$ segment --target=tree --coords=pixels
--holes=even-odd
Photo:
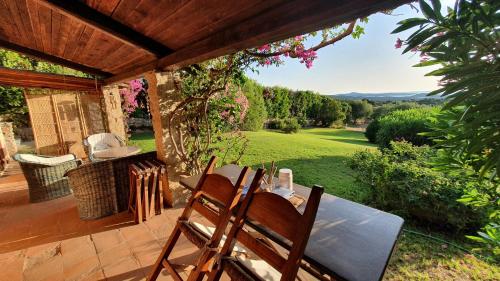
[[[417,51],[421,52],[422,61],[417,67],[436,65],[441,67],[426,75],[441,77],[439,89],[430,94],[440,94],[447,98],[443,114],[438,120],[447,120],[436,127],[437,132],[433,135],[449,161],[446,168],[451,169],[456,165],[479,173],[465,176],[476,176],[484,180],[491,181],[494,188],[473,189],[461,199],[466,204],[483,209],[489,213],[490,223],[473,239],[486,244],[496,255],[500,256],[500,204],[498,192],[500,165],[500,52],[499,10],[500,1],[495,0],[471,1],[457,0],[453,8],[448,8],[446,16],[441,13],[441,3],[437,0],[431,0],[432,5],[420,0],[419,4],[424,16],[420,18],[412,18],[401,21],[393,32],[396,33],[416,27],[418,29],[404,41],[398,38],[396,48],[406,47],[403,52]]]
[[[242,126],[242,130],[252,131],[256,131],[262,129],[264,123],[267,118],[267,113],[265,104],[262,93],[263,93],[263,87],[253,80],[246,78],[242,87],[242,90],[248,99],[249,103],[249,108],[244,119]]]
[[[360,119],[366,119],[370,117],[370,116],[373,112],[373,106],[366,100],[353,100],[355,101],[350,101],[349,104],[351,108],[350,115],[350,121],[355,122]]]
[[[291,103],[289,95],[290,90],[286,88],[280,87],[273,87],[264,89],[264,98],[267,112],[270,118],[280,119],[289,118],[290,114]]]
[[[341,102],[337,100],[327,97],[322,97],[321,105],[320,105],[317,118],[316,119],[316,124],[323,127],[330,127],[336,122],[343,122],[346,117],[344,109]]]

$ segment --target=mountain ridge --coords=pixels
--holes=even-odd
[[[412,100],[435,99],[442,99],[442,96],[426,96],[430,92],[418,91],[412,92],[398,92],[376,93],[367,93],[355,92],[347,93],[326,95],[332,98],[343,100],[355,100],[364,99],[376,101],[395,101]]]

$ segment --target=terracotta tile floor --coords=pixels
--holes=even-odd
[[[136,281],[145,279],[172,230],[183,209],[165,209],[163,214],[155,217],[142,224],[134,224],[131,215],[126,212],[93,221],[84,221],[79,219],[75,200],[72,195],[54,200],[38,203],[29,203],[27,184],[17,165],[13,162],[0,178],[0,281],[12,281],[23,280],[27,281],[88,280],[127,280]],[[196,248],[181,235],[171,258],[183,258],[196,251]],[[164,270],[157,280],[173,280]],[[302,280],[312,280],[313,278],[301,270],[299,274]],[[187,278],[186,273],[181,273],[182,277]],[[222,280],[229,280],[224,274]]]
[[[14,163],[0,179],[0,280],[12,281],[19,280],[33,281],[48,280],[144,280],[157,257],[182,209],[168,209],[161,215],[139,225],[133,224],[131,215],[126,212],[93,221],[83,221],[79,219],[74,196],[38,203],[29,203],[26,181]],[[191,252],[193,249],[186,240],[180,242],[178,256]],[[158,280],[172,280],[164,271]]]

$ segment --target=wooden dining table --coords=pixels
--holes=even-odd
[[[330,276],[338,280],[367,281],[382,279],[404,223],[403,219],[395,215],[360,204],[329,194],[323,194],[307,246],[304,253],[304,261],[322,273]],[[228,177],[234,184],[243,168],[236,165],[227,165],[214,170],[215,173]],[[195,188],[200,178],[200,174],[181,179],[181,185],[191,190]],[[295,193],[307,199],[311,189],[298,184],[294,184]],[[252,181],[254,173],[247,178],[247,185]]]

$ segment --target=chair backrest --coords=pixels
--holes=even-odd
[[[216,247],[219,243],[231,216],[233,208],[238,204],[241,195],[241,191],[246,181],[249,171],[248,167],[244,167],[235,184],[232,183],[230,179],[221,175],[213,173],[216,161],[216,157],[213,156],[210,160],[190,198],[184,211],[179,220],[189,220],[193,210],[201,215],[215,225],[215,232],[210,239],[209,246]]]
[[[94,151],[98,151],[104,149],[114,147],[119,147],[123,145],[122,142],[115,134],[111,133],[101,133],[97,134],[94,134],[87,137],[86,141],[86,145],[88,145],[90,150]]]
[[[71,154],[64,155],[60,156],[43,156],[31,154],[23,154],[17,153],[19,154],[14,155],[14,159],[19,162],[27,163],[40,164],[50,166],[52,166],[67,162],[67,161],[71,161],[76,159],[75,155]]]
[[[316,215],[323,190],[320,186],[314,186],[309,197],[303,214],[299,213],[291,202],[278,195],[271,192],[262,192],[254,187],[250,191],[243,201],[236,217],[236,218],[221,252],[221,256],[229,256],[237,240],[239,242],[266,262],[271,266],[281,273],[281,280],[294,280],[297,274],[300,264]],[[243,227],[246,223],[251,226],[258,232],[262,232],[268,236],[273,236],[274,240],[279,241],[285,241],[281,245],[286,245],[289,251],[287,257],[284,257],[278,253],[264,241],[252,235]]]
[[[85,219],[94,219],[113,214],[118,212],[117,200],[115,184],[115,179],[113,175],[113,167],[111,161],[103,161],[101,162],[87,163],[66,172],[69,182],[76,200],[80,218]]]

